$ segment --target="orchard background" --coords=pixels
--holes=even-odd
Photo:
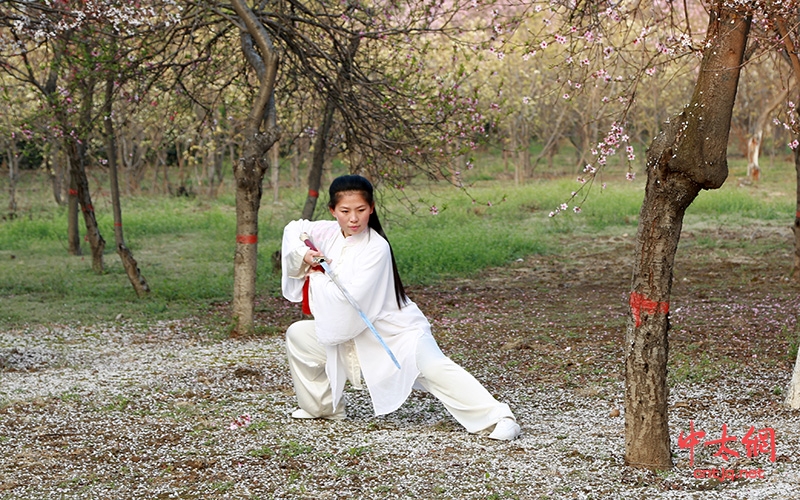
[[[725,247],[728,236],[746,234],[772,274],[789,292],[800,275],[800,153],[796,115],[800,61],[795,54],[797,5],[726,2],[567,3],[455,1],[369,2],[185,2],[67,2],[4,2],[0,22],[0,82],[7,111],[0,122],[7,205],[0,231],[5,266],[3,322],[14,329],[60,322],[135,321],[142,326],[161,319],[214,318],[216,335],[241,339],[283,331],[279,307],[263,306],[278,293],[274,253],[281,228],[290,219],[324,217],[324,187],[333,176],[350,171],[368,176],[378,187],[404,273],[419,286],[441,283],[539,256],[573,254],[576,244],[600,252],[603,230],[633,244],[626,258],[615,264],[630,273],[623,299],[624,321],[615,327],[624,365],[624,466],[663,472],[676,466],[669,383],[677,361],[675,332],[680,252],[694,237]],[[780,299],[781,332],[795,332],[796,308],[790,294]],[[800,371],[784,389],[788,406],[800,407]],[[712,220],[723,237],[707,241],[708,226],[693,234],[694,217]],[[740,268],[720,269],[719,289],[730,289]],[[107,261],[106,237],[113,232],[120,267]],[[26,364],[25,357],[11,344],[7,371]],[[704,281],[705,268],[695,268],[685,281]],[[517,310],[533,310],[524,300]]]

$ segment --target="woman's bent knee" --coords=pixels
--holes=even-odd
[[[289,342],[293,342],[304,341],[309,335],[309,333],[314,334],[313,320],[301,320],[290,325],[286,332],[286,340]]]

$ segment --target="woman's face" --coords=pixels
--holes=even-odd
[[[360,233],[368,228],[369,217],[375,208],[367,202],[360,191],[348,191],[339,193],[338,197],[338,201],[334,209],[330,209],[331,214],[335,217],[341,228],[343,235],[347,237]]]

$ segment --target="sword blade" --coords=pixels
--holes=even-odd
[[[318,262],[325,272],[328,277],[340,291],[346,299],[359,315],[368,328],[373,334],[392,361],[397,368],[401,369],[399,362],[393,353],[375,327],[360,307],[353,296],[345,289],[334,275],[328,263],[324,258],[320,258]],[[300,237],[310,249],[317,250],[311,241],[307,234],[305,233]]]

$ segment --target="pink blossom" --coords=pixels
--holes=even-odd
[[[248,414],[244,414],[239,416],[231,423],[229,428],[232,430],[235,430],[239,428],[249,426],[252,420],[251,416]]]

